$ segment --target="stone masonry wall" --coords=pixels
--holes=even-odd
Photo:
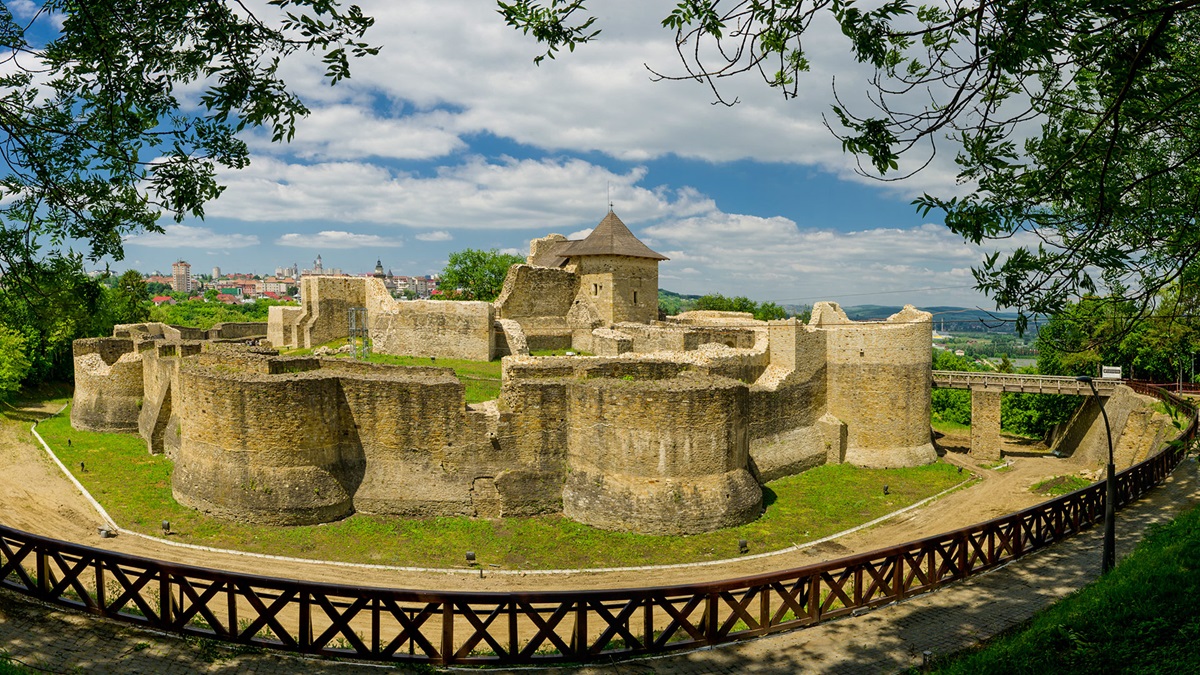
[[[136,351],[134,340],[126,338],[90,338],[77,340],[73,344],[75,383],[71,420],[73,427],[87,431],[122,433],[136,433],[138,429],[138,417],[143,394],[141,355]]]
[[[276,305],[268,308],[268,320],[267,339],[273,347],[290,347],[297,346],[297,334],[298,324],[305,311],[300,307],[295,307]]]
[[[860,466],[873,467],[913,466],[932,462],[936,457],[930,434],[930,386],[932,330],[931,315],[908,306],[882,323],[851,323],[834,303],[816,303],[810,324],[827,331],[828,411],[847,425],[848,439],[846,461]]]
[[[588,297],[606,324],[628,322],[648,324],[657,318],[658,308],[658,264],[656,260],[623,256],[597,256],[581,256],[574,271],[579,278],[579,293]]]
[[[576,380],[569,384],[568,472],[563,494],[563,513],[574,520],[606,529],[658,534],[686,534],[745,524],[761,515],[762,490],[748,471],[747,386],[734,380],[686,373],[671,379],[632,381],[607,378]]]
[[[373,351],[383,354],[426,356],[488,361],[493,358],[495,345],[495,309],[491,303],[460,301],[394,301],[381,281],[373,278],[365,280],[369,327]]]
[[[363,278],[323,276],[306,276],[301,279],[301,289],[303,313],[298,321],[296,346],[310,348],[348,335],[348,310],[353,307],[366,307],[366,288]]]
[[[326,522],[354,511],[413,516],[531,515],[559,510],[565,447],[547,448],[535,419],[514,428],[511,413],[500,414],[495,405],[469,409],[463,404],[463,387],[450,369],[393,367],[331,359],[259,358],[260,364],[210,360],[207,354],[183,362],[179,373],[181,442],[172,485],[178,501],[222,517],[285,524]],[[539,405],[524,416],[532,419],[556,411]]]

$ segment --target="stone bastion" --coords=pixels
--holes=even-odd
[[[77,428],[140,433],[151,453],[165,453],[175,461],[171,487],[179,502],[224,518],[281,524],[307,524],[331,521],[356,512],[410,516],[522,516],[555,513],[605,529],[662,534],[688,534],[743,524],[762,514],[762,483],[828,463],[848,462],[865,466],[910,466],[935,460],[929,429],[931,323],[928,314],[909,308],[882,323],[851,323],[835,304],[819,303],[808,325],[793,319],[763,323],[734,313],[690,313],[671,322],[621,323],[594,332],[593,343],[609,343],[608,356],[503,357],[501,394],[497,400],[467,406],[463,386],[448,368],[387,366],[334,358],[283,356],[259,343],[266,329],[238,328],[234,340],[209,331],[199,340],[181,330],[153,323],[119,328],[119,337],[76,341],[77,386],[71,420]]]

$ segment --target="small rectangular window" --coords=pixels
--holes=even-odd
[[[593,284],[593,295],[596,296],[599,294],[599,285],[597,284]]]
[[[638,304],[637,291],[633,291],[633,304],[636,306]]]

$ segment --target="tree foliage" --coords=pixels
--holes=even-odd
[[[1171,286],[1158,294],[1152,310],[1146,314],[1134,303],[1118,298],[1085,297],[1052,317],[1039,333],[1037,341],[1039,354],[1038,367],[1044,374],[1098,376],[1101,365],[1120,366],[1125,377],[1166,383],[1178,380],[1189,381],[1193,379],[1196,353],[1200,350],[1200,297],[1195,286]]]
[[[62,375],[63,355],[74,337],[104,333],[111,319],[144,319],[141,290],[128,283],[112,298],[82,273],[83,260],[123,259],[123,238],[137,232],[161,232],[160,217],[204,216],[204,203],[222,193],[216,176],[219,168],[241,169],[250,162],[246,143],[236,134],[246,129],[265,128],[276,142],[293,137],[296,119],[308,111],[279,76],[284,57],[301,52],[317,52],[324,61],[326,78],[333,83],[349,76],[349,58],[378,51],[361,40],[373,21],[354,6],[343,8],[335,0],[269,0],[264,6],[218,0],[49,0],[39,3],[0,3],[0,205],[0,322],[26,336],[31,378]],[[125,306],[105,306],[115,300]]]
[[[149,309],[144,290],[128,283],[136,278],[140,284],[141,276],[136,272],[127,272],[111,289],[106,283],[106,277],[93,278],[84,273],[79,255],[50,258],[28,269],[32,274],[19,284],[5,285],[0,291],[0,325],[21,334],[25,341],[25,354],[30,363],[25,381],[68,380],[73,376],[71,342],[77,338],[111,334],[114,325],[145,320]]]
[[[872,105],[853,110],[834,93],[828,125],[872,175],[896,174],[903,156],[916,154],[911,167],[927,167],[945,136],[957,147],[958,180],[975,188],[967,196],[926,195],[914,202],[920,211],[941,213],[949,229],[978,244],[1023,235],[1033,240],[1007,255],[993,254],[974,270],[977,286],[1001,306],[1019,309],[1022,329],[1029,315],[1055,313],[1073,298],[1099,291],[1120,296],[1146,312],[1157,293],[1194,268],[1200,244],[1200,3],[1193,0],[1147,0],[1136,4],[1103,0],[956,0],[921,6],[890,0],[865,8],[850,0],[798,0],[786,2],[690,0],[678,3],[661,22],[674,33],[683,73],[661,78],[702,80],[725,103],[719,80],[753,72],[788,98],[797,96],[809,63],[805,40],[815,25],[838,24],[853,58],[875,69],[866,91]],[[598,34],[583,3],[520,1],[499,6],[506,21],[554,49],[586,43]]]
[[[173,305],[168,303],[151,309],[149,315],[150,320],[174,325],[205,329],[222,322],[264,322],[268,320],[269,307],[282,304],[290,304],[272,300],[260,299],[253,303],[228,305],[220,302],[208,302],[197,300],[183,300]]]
[[[19,389],[21,383],[29,369],[31,364],[25,352],[26,340],[22,334],[0,324],[0,401],[5,401]]]
[[[745,312],[753,314],[755,319],[766,321],[787,318],[788,312],[774,302],[766,301],[759,303],[742,296],[729,298],[720,294],[707,294],[696,300],[688,309],[693,310],[699,310]]]
[[[501,253],[496,248],[487,251],[467,248],[461,251],[451,253],[439,280],[438,289],[444,299],[493,301],[499,296],[509,269],[512,265],[525,262],[524,258],[516,255]]]

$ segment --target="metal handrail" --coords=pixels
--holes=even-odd
[[[62,606],[167,631],[296,652],[367,660],[456,664],[511,664],[537,662],[575,662],[659,653],[735,641],[806,626],[924,592],[992,568],[1077,533],[1104,519],[1105,484],[1101,482],[1020,511],[964,528],[878,550],[787,570],[704,583],[629,589],[505,592],[429,591],[364,587],[285,579],[222,571],[123,554],[44,537],[0,526],[0,586]],[[1192,420],[1179,438],[1158,454],[1117,474],[1119,507],[1132,502],[1166,479],[1194,442],[1197,429],[1196,407],[1162,388],[1130,382],[1138,392],[1153,395],[1189,412]]]

